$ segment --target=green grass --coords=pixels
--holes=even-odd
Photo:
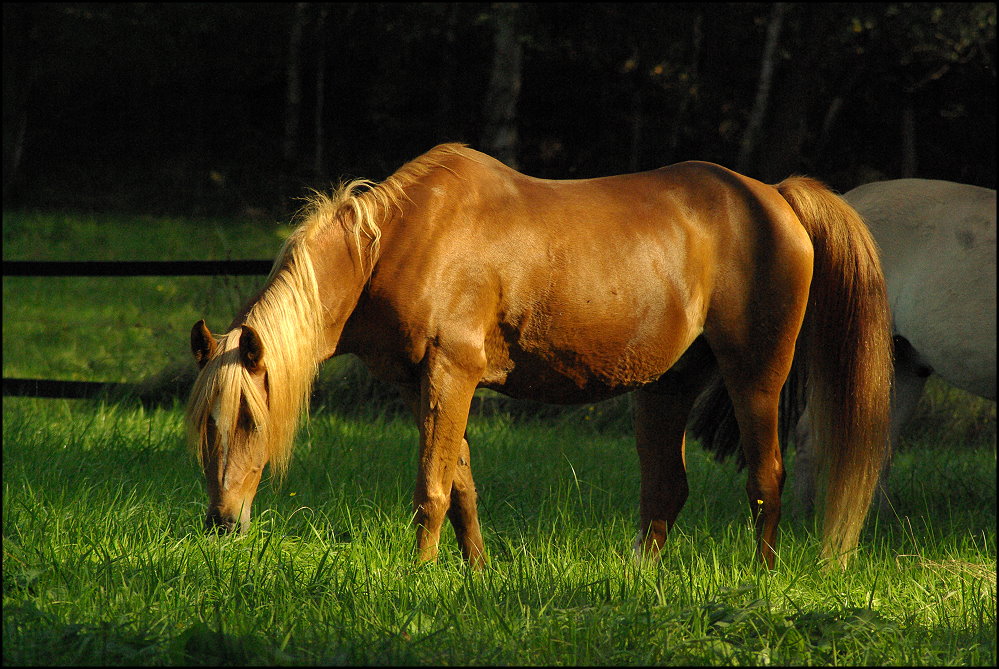
[[[490,566],[480,575],[465,570],[448,529],[437,565],[413,564],[413,533],[408,524],[417,430],[402,418],[348,418],[320,411],[303,435],[289,477],[279,489],[265,482],[255,504],[255,523],[247,537],[212,540],[199,531],[205,499],[198,469],[181,441],[181,411],[75,401],[8,399],[4,403],[4,662],[12,664],[86,663],[669,664],[990,664],[995,663],[995,452],[986,446],[963,453],[956,471],[951,450],[929,449],[896,464],[899,519],[881,519],[864,533],[860,553],[846,574],[817,569],[819,542],[810,524],[786,518],[776,571],[768,574],[755,566],[742,475],[690,449],[691,497],[659,565],[638,568],[630,558],[637,499],[637,468],[631,439],[575,421],[515,422],[502,415],[473,418],[470,431]]]
[[[996,489],[995,406],[932,382],[891,471],[896,513],[871,520],[862,536],[859,553],[846,573],[819,569],[819,539],[811,521],[784,514],[777,570],[767,573],[754,563],[744,474],[692,447],[687,451],[692,493],[658,565],[636,566],[630,553],[637,515],[638,472],[625,401],[578,408],[540,419],[514,418],[503,407],[474,414],[468,427],[489,564],[481,574],[465,569],[448,527],[437,564],[415,566],[410,511],[416,467],[416,427],[386,408],[392,393],[375,388],[350,365],[326,369],[323,379],[365,406],[344,413],[343,403],[318,401],[281,487],[266,478],[254,505],[253,529],[244,537],[211,539],[200,531],[206,499],[201,474],[183,442],[181,403],[146,409],[137,403],[3,398],[3,663],[10,664],[838,664],[994,665],[996,661]],[[249,276],[245,285],[196,279],[4,279],[4,375],[137,381],[174,362],[188,366],[187,335],[192,322],[207,313],[218,331],[260,280]],[[4,213],[5,259],[172,259],[269,257],[281,242],[275,226],[153,219],[139,220]]]

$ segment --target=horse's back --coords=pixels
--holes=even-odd
[[[994,190],[946,181],[919,179],[901,179],[867,184],[847,192],[843,197],[861,213],[882,249],[882,253],[889,261],[946,253],[955,258],[971,253],[988,260],[990,251],[994,266],[996,235],[996,194]]]
[[[949,382],[984,397],[995,398],[996,332],[996,195],[994,190],[945,181],[918,179],[904,179],[867,184],[847,192],[844,198],[862,214],[880,247],[896,332],[911,343],[925,362]]]
[[[580,313],[585,322],[606,309],[606,319],[619,320],[635,313],[655,311],[652,302],[668,295],[682,300],[688,319],[702,321],[713,293],[727,280],[749,280],[744,274],[759,271],[758,266],[769,259],[778,264],[800,256],[811,262],[811,244],[790,206],[775,188],[713,163],[688,161],[644,172],[576,180],[549,180],[526,176],[489,157],[466,148],[474,164],[463,171],[466,194],[451,215],[443,217],[444,235],[455,240],[450,252],[498,273],[508,295],[512,296],[523,283],[523,302],[536,303],[539,294],[567,305],[586,303],[590,318]],[[535,281],[523,281],[530,274]]]
[[[559,224],[565,222],[578,226],[592,222],[604,230],[619,224],[634,226],[654,219],[658,224],[667,219],[664,212],[674,220],[678,214],[705,215],[751,211],[758,215],[765,210],[778,217],[788,211],[787,204],[773,187],[714,163],[703,161],[685,161],[647,171],[581,179],[543,179],[523,174],[488,155],[465,146],[444,145],[448,150],[441,164],[446,168],[440,175],[452,185],[447,197],[466,208],[476,202],[482,209],[475,224],[494,225],[502,221],[520,223],[530,222],[560,233]],[[587,232],[577,227],[579,233]]]

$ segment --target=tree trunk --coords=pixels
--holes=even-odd
[[[13,196],[16,182],[23,154],[24,142],[27,126],[27,109],[22,109],[18,112],[18,116],[8,139],[8,131],[5,122],[4,135],[3,196],[6,203]]]
[[[745,133],[742,139],[737,164],[737,171],[745,173],[751,168],[751,161],[754,155],[759,134],[767,109],[775,64],[778,44],[784,16],[787,8],[786,3],[776,2],[772,7],[761,64],[760,76],[756,95]]]
[[[865,69],[863,64],[859,64],[851,70],[843,84],[839,87],[839,91],[830,103],[824,116],[820,133],[814,152],[814,159],[817,163],[823,159],[826,149],[833,137],[832,131],[845,103],[851,96],[856,83]]]
[[[688,81],[672,124],[669,141],[669,154],[666,162],[672,162],[676,160],[676,155],[681,130],[684,126],[684,119],[691,102],[695,95],[699,82],[698,69],[703,40],[703,14],[699,13],[695,16],[692,32],[692,54]]]
[[[287,86],[285,116],[285,128],[282,155],[287,170],[294,166],[296,160],[299,141],[299,130],[301,110],[301,41],[304,25],[306,21],[306,10],[308,3],[299,2],[295,4],[289,39],[289,47],[286,71]]]
[[[902,112],[902,121],[901,125],[902,137],[902,153],[901,178],[911,178],[916,176],[917,167],[916,131],[915,114],[913,106],[908,102]]]
[[[6,204],[16,196],[29,121],[28,111],[37,68],[35,59],[24,55],[37,52],[34,27],[37,22],[35,17],[38,10],[34,5],[14,3],[4,6],[3,39],[4,68],[3,87],[3,197]]]
[[[484,150],[511,167],[517,168],[518,137],[516,111],[521,85],[522,49],[516,27],[519,3],[495,3],[494,8],[495,31],[494,36],[494,53],[489,87],[485,98],[483,145]]]

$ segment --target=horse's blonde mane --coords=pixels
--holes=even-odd
[[[359,258],[368,258],[366,273],[370,272],[378,258],[381,234],[380,222],[390,217],[393,208],[400,210],[408,199],[405,188],[436,167],[449,155],[467,155],[462,144],[443,144],[406,164],[380,184],[359,178],[340,185],[329,195],[314,190],[297,216],[300,221],[279,252],[262,292],[246,313],[242,322],[254,328],[262,342],[268,379],[268,394],[265,400],[240,360],[238,348],[242,327],[238,325],[219,339],[217,350],[196,379],[187,408],[188,437],[201,461],[204,456],[199,445],[205,443],[208,418],[216,411],[216,429],[228,431],[232,445],[243,406],[260,438],[264,439],[271,464],[278,479],[286,472],[298,424],[308,408],[308,400],[322,353],[323,309],[309,246],[336,226],[342,226],[352,235]]]
[[[435,168],[441,167],[445,156],[460,155],[467,158],[471,157],[464,144],[451,143],[440,145],[404,165],[380,184],[363,178],[339,184],[330,195],[315,190],[305,200],[305,204],[297,215],[302,222],[297,231],[307,242],[323,235],[332,225],[342,226],[352,233],[359,258],[367,255],[371,267],[377,259],[380,244],[381,233],[379,222],[389,216],[393,208],[402,213],[403,203],[409,200],[404,189]],[[367,237],[367,254],[362,251],[362,237]]]

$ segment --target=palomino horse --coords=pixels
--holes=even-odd
[[[799,342],[805,350],[832,490],[825,531],[825,553],[845,564],[869,507],[887,427],[891,342],[884,282],[873,242],[857,213],[815,180],[794,177],[772,187],[708,162],[687,162],[644,173],[558,182],[529,177],[462,145],[448,143],[410,162],[379,185],[352,181],[331,197],[316,194],[282,250],[262,291],[234,318],[227,333],[215,338],[201,320],[192,330],[192,350],[201,368],[187,408],[189,435],[203,465],[209,496],[206,526],[222,530],[245,529],[263,468],[269,461],[279,476],[286,469],[295,432],[319,362],[341,352],[359,355],[377,377],[397,383],[417,419],[420,436],[414,511],[418,560],[435,560],[443,519],[450,518],[465,560],[478,567],[485,559],[465,429],[474,389],[484,386],[518,397],[557,403],[590,402],[635,390],[637,445],[641,469],[639,555],[655,559],[688,494],[684,457],[684,425],[691,405],[709,378],[720,373],[732,396],[749,470],[747,492],[755,521],[758,558],[773,568],[784,472],[777,437],[778,398]]]
[[[944,181],[917,179],[903,179],[866,184],[850,191],[843,196],[862,215],[880,247],[892,314],[896,346],[890,429],[890,446],[897,446],[901,430],[913,414],[929,374],[937,373],[950,384],[986,399],[996,400],[996,190]],[[797,464],[794,487],[796,505],[808,514],[815,501],[815,463],[806,412],[796,429]],[[879,499],[885,501],[890,460],[886,458],[881,480]]]

